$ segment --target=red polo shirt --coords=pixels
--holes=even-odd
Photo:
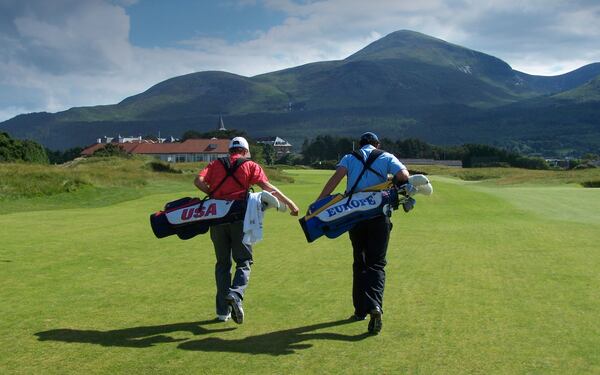
[[[240,166],[233,174],[243,186],[241,186],[231,177],[227,178],[223,184],[212,194],[211,198],[231,200],[241,200],[246,199],[246,192],[251,186],[260,182],[268,182],[268,179],[262,168],[256,163],[252,161],[247,161]],[[225,168],[219,160],[214,160],[206,166],[203,170],[199,172],[199,176],[203,177],[206,184],[212,189],[218,185],[227,175]],[[238,154],[229,155],[231,166],[236,160],[242,156]]]

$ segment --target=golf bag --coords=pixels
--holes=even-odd
[[[308,214],[299,220],[301,226],[308,242],[312,242],[323,235],[331,239],[336,238],[349,230],[359,222],[383,215],[391,216],[391,211],[398,208],[399,202],[398,193],[396,189],[388,189],[390,190],[367,192],[358,192],[349,197],[341,194],[331,195],[317,201],[309,206]]]
[[[432,195],[433,189],[426,176],[420,175],[410,176],[408,182],[398,186],[391,181],[370,187],[354,194],[342,194],[330,195],[319,200],[310,205],[306,216],[298,220],[309,243],[324,235],[329,238],[333,239],[350,230],[359,222],[383,215],[391,216],[392,211],[398,209],[401,204],[404,211],[409,212],[414,206],[416,202],[411,196],[415,194]]]
[[[243,220],[245,214],[247,201],[243,200],[236,200],[202,199],[186,197],[178,200],[167,203],[163,210],[150,215],[150,221],[153,232],[157,238],[161,238],[176,234],[181,239],[189,239],[199,234],[203,234],[209,231],[210,226],[220,224]]]

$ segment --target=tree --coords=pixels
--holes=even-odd
[[[112,156],[123,157],[129,157],[130,155],[122,146],[117,144],[110,143],[105,146],[95,151],[92,155],[94,157],[108,157]]]
[[[190,139],[209,139],[213,138],[222,139],[229,139],[233,138],[237,136],[247,137],[247,132],[235,129],[223,130],[225,131],[217,130],[202,133],[194,130],[189,130],[183,133],[182,138],[183,141]]]
[[[254,143],[249,143],[250,151],[252,160],[260,164],[264,164],[265,162],[264,156],[263,153],[263,149],[262,145]]]
[[[202,134],[203,133],[198,132],[194,130],[189,130],[185,132],[184,132],[182,136],[182,140],[184,141],[188,139],[199,139],[204,138]]]
[[[44,164],[48,163],[48,157],[44,148],[39,144],[30,140],[23,140],[13,139],[6,133],[0,131],[0,162],[10,162],[21,161],[33,163],[39,163]]]
[[[434,154],[432,146],[427,143],[420,140],[412,138],[409,138],[404,140],[400,140],[396,142],[397,152],[398,156],[406,158],[433,158]]]
[[[73,160],[81,155],[83,149],[80,147],[74,147],[63,151],[57,150],[53,151],[46,148],[46,153],[48,154],[49,162],[53,164],[61,164]]]
[[[332,160],[338,160],[344,155],[351,152],[353,143],[350,138],[336,137],[328,135],[319,135],[312,141],[305,141],[302,148],[303,160],[305,164],[311,164],[317,161]]]
[[[290,153],[283,155],[281,158],[276,161],[276,164],[287,165],[296,165],[300,160],[297,156],[291,153]]]
[[[263,145],[262,143],[263,156],[266,164],[269,165],[273,165],[275,161],[276,153],[274,146],[268,143],[264,143]]]

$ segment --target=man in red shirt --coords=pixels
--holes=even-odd
[[[239,324],[243,323],[244,314],[242,304],[244,292],[248,284],[250,273],[250,267],[253,262],[251,247],[242,243],[243,235],[243,218],[238,221],[210,227],[210,234],[215,250],[216,257],[215,274],[217,288],[216,301],[217,320],[226,321],[231,316],[235,322]],[[248,142],[242,137],[236,137],[231,140],[229,147],[229,157],[216,160],[212,162],[199,173],[194,182],[195,186],[212,198],[230,200],[246,200],[249,188],[253,185],[259,186],[262,190],[270,192],[289,208],[291,215],[298,216],[298,209],[297,205],[270,183],[262,168],[256,163],[245,158],[249,152]],[[236,264],[236,269],[232,279],[231,271],[232,257]]]

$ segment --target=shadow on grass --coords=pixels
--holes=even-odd
[[[322,323],[291,329],[278,331],[244,338],[235,340],[225,340],[213,337],[200,340],[189,341],[179,344],[180,349],[196,351],[215,352],[227,352],[253,354],[266,354],[274,356],[292,354],[297,350],[311,348],[312,344],[301,343],[310,340],[336,340],[353,342],[363,340],[371,335],[367,333],[352,336],[333,333],[308,333],[321,329],[352,323],[349,319],[335,321]]]
[[[141,348],[147,348],[159,343],[167,343],[184,341],[188,339],[175,339],[165,334],[180,331],[188,332],[194,335],[199,335],[229,331],[236,328],[211,329],[211,330],[201,327],[204,325],[218,323],[214,320],[191,322],[161,325],[136,327],[116,330],[103,331],[91,330],[61,329],[57,329],[35,333],[39,341],[60,341],[70,343],[83,343],[96,344],[104,346],[111,346]]]

